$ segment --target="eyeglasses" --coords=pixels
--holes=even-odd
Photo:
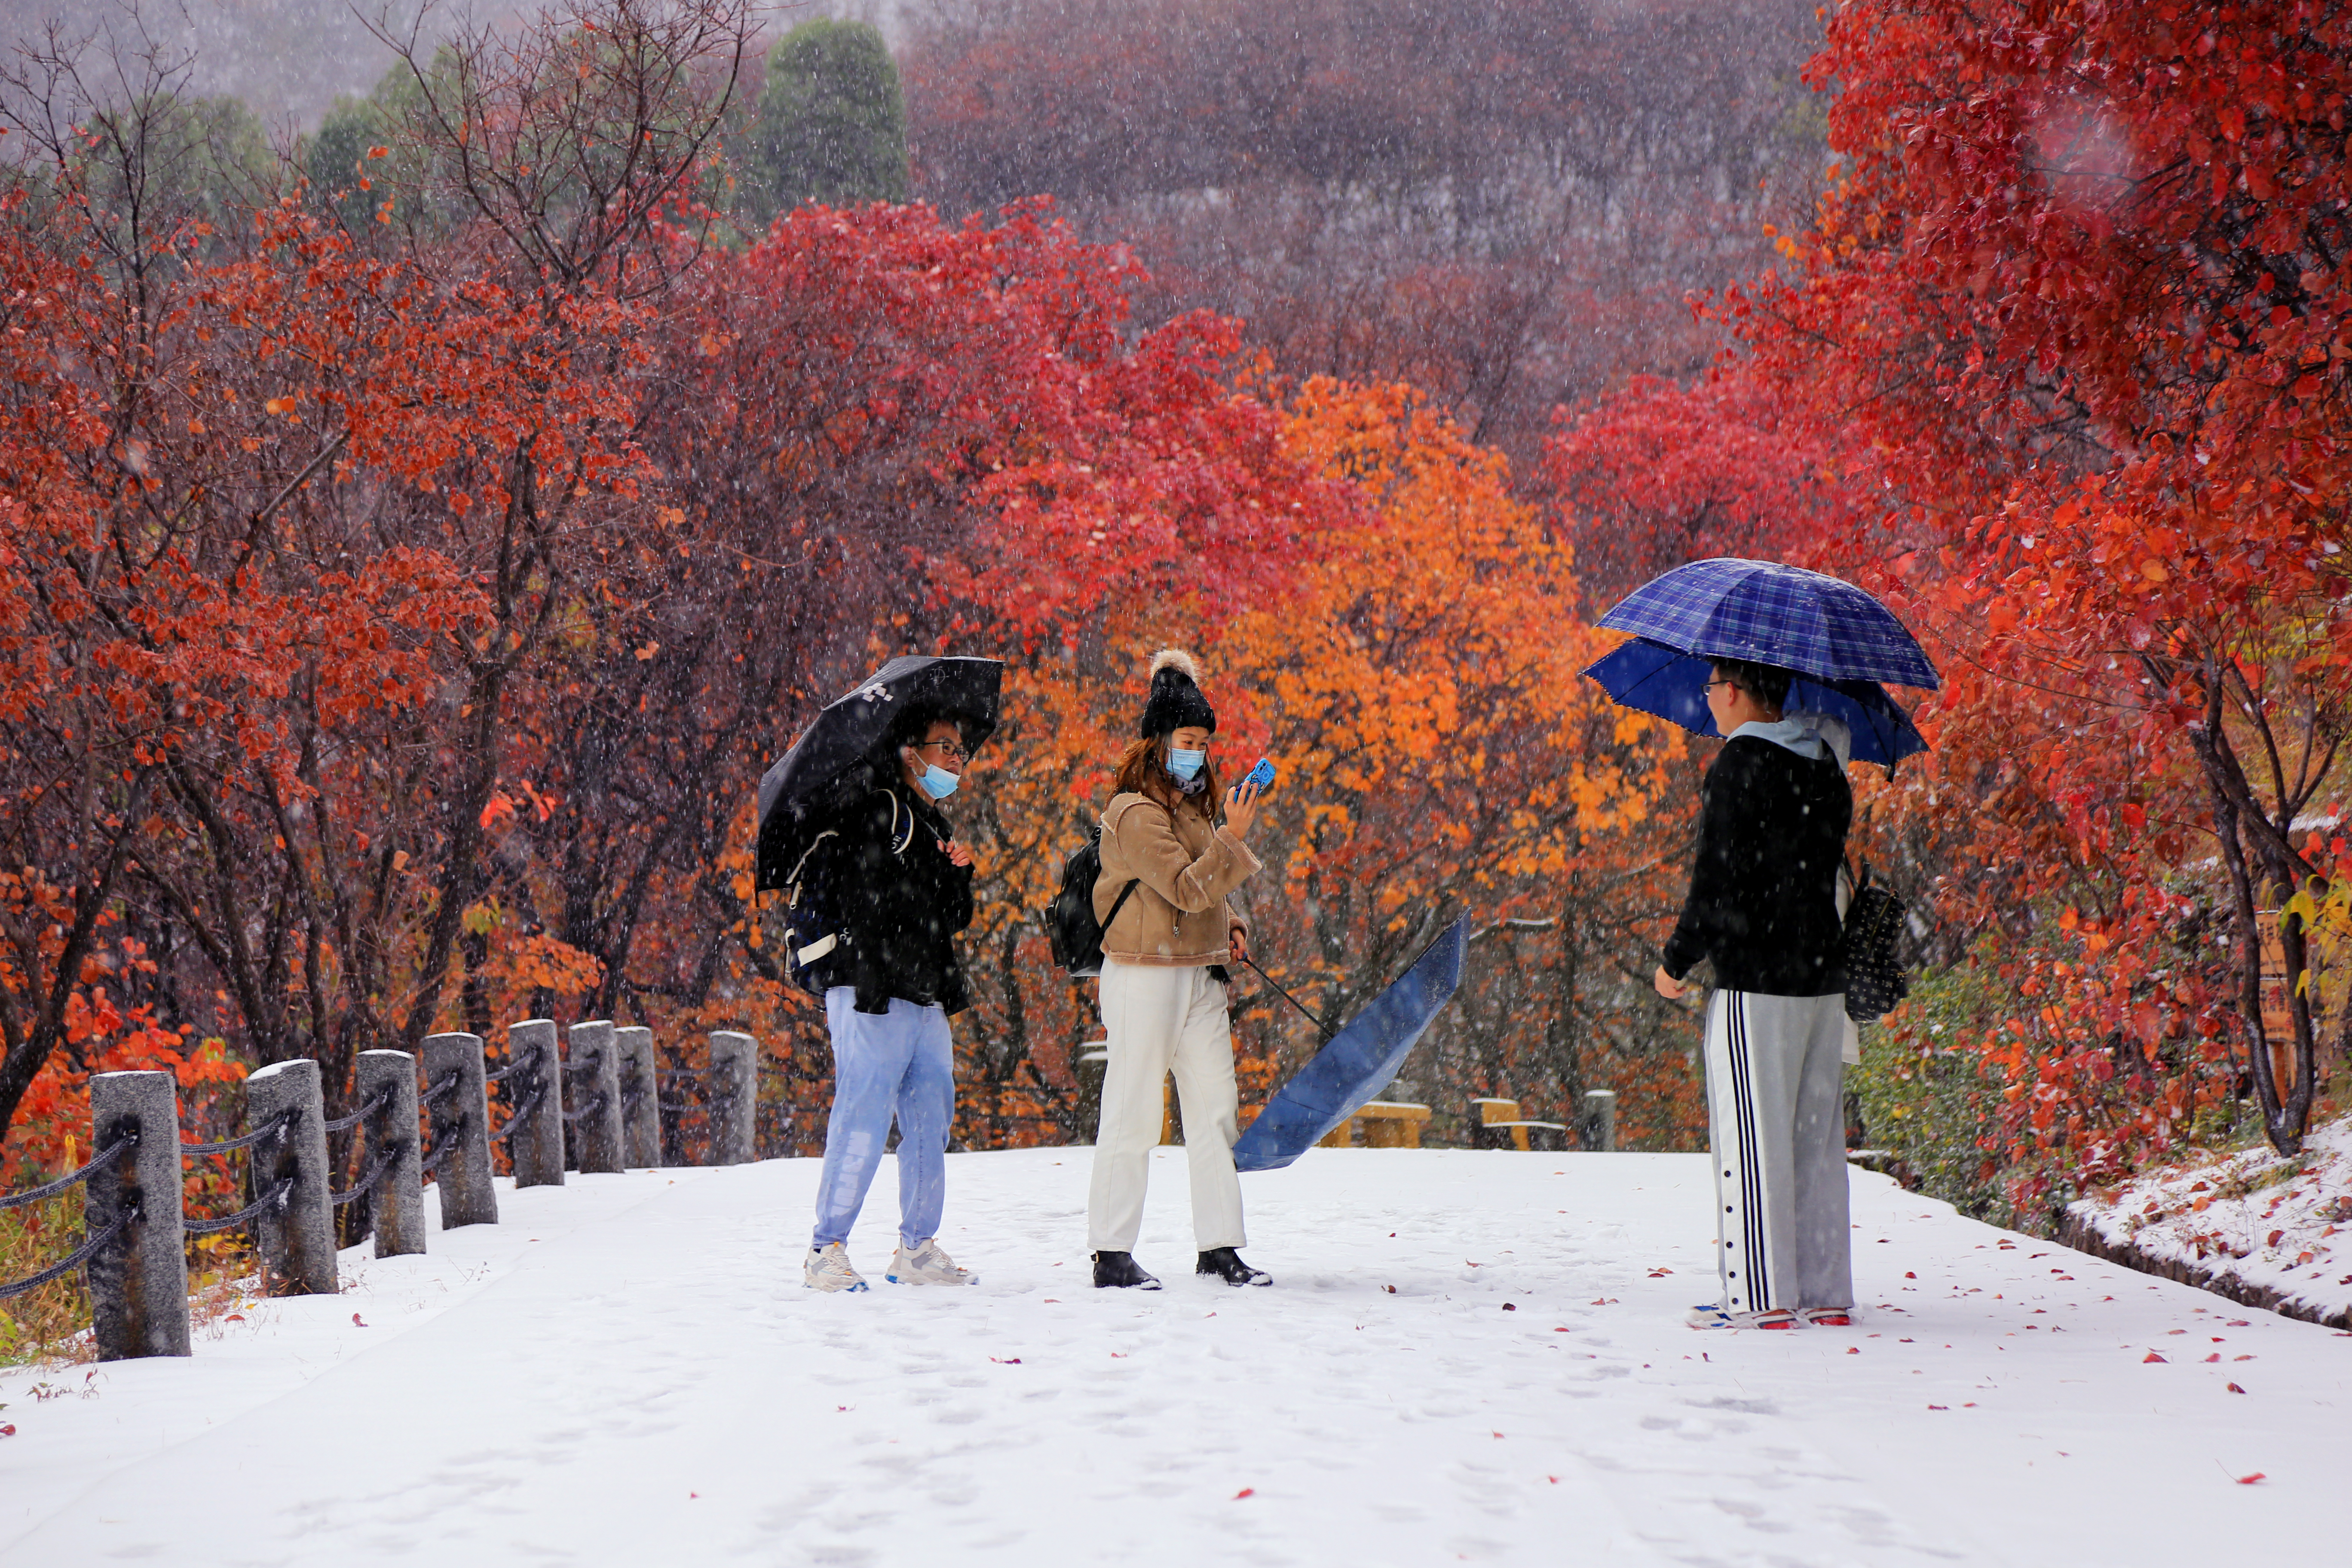
[[[954,762],[969,761],[969,752],[957,741],[934,741],[916,743],[913,748],[919,752],[936,751],[943,760]]]
[[[1734,679],[1719,678],[1706,681],[1704,685],[1704,689],[1708,692],[1718,686],[1727,687],[1735,689],[1742,689]]]

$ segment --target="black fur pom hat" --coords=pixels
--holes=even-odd
[[[1197,666],[1189,652],[1173,648],[1159,651],[1151,660],[1150,690],[1139,727],[1138,735],[1148,738],[1167,734],[1181,727],[1201,727],[1213,732],[1217,726],[1216,714],[1199,688]]]

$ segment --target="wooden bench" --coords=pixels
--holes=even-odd
[[[1473,1142],[1476,1147],[1502,1147],[1501,1138],[1508,1137],[1508,1146],[1521,1152],[1530,1151],[1530,1132],[1547,1131],[1567,1134],[1566,1125],[1521,1118],[1519,1101],[1496,1098],[1480,1098],[1470,1102],[1479,1116],[1478,1125]]]
[[[1423,1130],[1432,1114],[1430,1106],[1402,1102],[1370,1101],[1360,1108],[1349,1121],[1343,1122],[1319,1142],[1322,1147],[1351,1147],[1354,1129],[1360,1121],[1363,1126],[1365,1146],[1372,1148],[1420,1148]]]

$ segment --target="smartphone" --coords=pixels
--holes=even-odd
[[[1261,757],[1244,779],[1244,783],[1256,787],[1261,794],[1273,785],[1276,778],[1276,769],[1269,760]]]

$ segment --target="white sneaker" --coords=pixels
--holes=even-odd
[[[968,1285],[976,1282],[976,1275],[956,1265],[933,1238],[925,1240],[910,1251],[902,1243],[895,1253],[886,1278],[891,1283],[918,1284]]]
[[[869,1287],[852,1267],[844,1244],[836,1242],[821,1248],[812,1248],[804,1258],[804,1282],[807,1287],[828,1292],[868,1290]]]
[[[1796,1312],[1784,1309],[1731,1312],[1717,1303],[1693,1307],[1685,1317],[1689,1327],[1701,1330],[1736,1330],[1739,1329],[1790,1330],[1797,1327],[1799,1321]]]

